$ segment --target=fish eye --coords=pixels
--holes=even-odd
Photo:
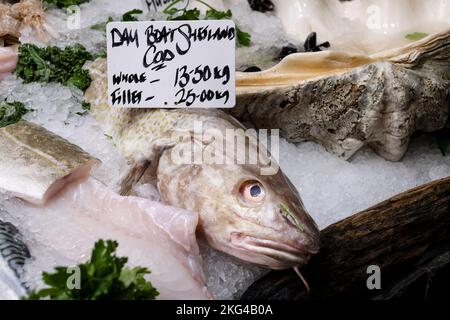
[[[241,198],[246,204],[255,205],[261,204],[264,201],[265,197],[265,190],[263,186],[260,182],[256,181],[245,181],[241,186],[239,190],[239,193]]]

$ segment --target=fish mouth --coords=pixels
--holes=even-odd
[[[231,233],[231,243],[237,248],[246,250],[250,253],[261,255],[279,262],[280,264],[280,269],[306,264],[312,254],[303,248],[286,243],[268,239],[262,239],[240,233]]]

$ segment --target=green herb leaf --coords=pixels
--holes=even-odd
[[[92,110],[91,109],[91,104],[87,102],[82,102],[82,109],[88,111]]]
[[[237,39],[238,44],[242,46],[250,46],[251,41],[251,37],[249,33],[244,32],[238,27],[236,27]]]
[[[413,32],[415,33],[408,34],[404,37],[409,40],[416,41],[420,40],[424,38],[429,35],[427,33],[417,32]]]
[[[93,30],[96,30],[106,32],[106,25],[109,23],[114,21],[112,17],[108,17],[108,19],[104,22],[92,25],[90,28]]]
[[[80,116],[84,116],[89,113],[89,112],[91,109],[91,104],[85,101],[84,100],[81,104],[81,108],[84,110],[80,112],[75,113]]]
[[[88,70],[79,70],[67,79],[64,83],[66,85],[71,85],[76,87],[83,91],[84,91],[90,86],[91,80]]]
[[[134,9],[130,11],[129,11],[124,14],[123,13],[122,20],[123,22],[134,21],[138,21],[138,19],[133,15],[142,14],[143,12],[143,11],[138,9]]]
[[[205,14],[204,20],[216,20],[231,19],[232,15],[232,14],[231,10],[224,11],[220,11],[213,9],[208,9]]]
[[[176,8],[173,6],[185,0],[176,0],[167,6],[162,12],[168,15],[167,20],[217,20],[230,19],[232,18],[232,14],[231,10],[223,11],[217,10],[203,0],[195,0],[209,8],[202,19],[200,16],[200,10],[196,8],[190,9],[188,11],[187,7],[190,1],[187,1],[186,6],[181,9]],[[251,36],[249,33],[243,32],[240,28],[236,26],[236,40],[239,46],[250,46],[251,40]]]
[[[16,102],[8,103],[9,102],[0,103],[0,128],[16,123],[21,120],[24,115],[30,111],[26,108],[25,107],[23,103],[15,101]]]
[[[169,4],[162,12],[167,15],[172,16],[178,13],[179,12],[186,10],[187,7],[189,3],[189,1],[186,5],[184,9],[179,9],[175,8],[175,5],[185,0],[176,0]],[[169,19],[167,20],[173,20],[171,19],[167,18]]]
[[[78,5],[89,2],[91,0],[44,0],[44,2],[48,2],[47,3],[56,5],[59,8],[66,8],[73,5]]]
[[[53,82],[60,83],[64,85],[72,85],[84,91],[90,86],[91,79],[87,70],[81,69],[87,60],[92,60],[93,56],[82,46],[78,44],[63,49],[56,47],[52,47],[40,48],[31,44],[23,44],[19,49],[19,59],[15,72],[17,76],[23,79],[25,83],[36,82],[45,82],[43,83]]]
[[[147,269],[142,267],[136,267],[132,269],[125,268],[128,259],[123,257],[118,257],[115,255],[118,245],[117,241],[107,241],[99,240],[95,245],[91,255],[91,260],[83,264],[78,265],[77,268],[57,267],[54,273],[43,273],[43,281],[48,287],[37,292],[33,290],[27,299],[34,300],[46,299],[61,300],[152,300],[159,295],[158,291],[144,277],[151,272]],[[73,276],[71,271],[75,269],[79,270],[80,279],[79,288],[70,289],[68,284]]]
[[[174,20],[172,21],[181,20],[200,20],[200,11],[196,8],[188,10],[177,10],[176,14],[180,13],[179,15],[175,16],[175,14],[168,17],[167,20]]]

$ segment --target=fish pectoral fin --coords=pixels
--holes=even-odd
[[[159,164],[159,160],[163,152],[175,146],[175,143],[169,140],[165,141],[165,140],[159,143],[153,147],[151,160],[146,160],[138,163],[134,163],[129,171],[122,181],[120,185],[120,195],[125,196],[131,195],[134,186],[138,183],[150,183],[156,187],[157,183],[157,171]]]
[[[131,166],[131,168],[126,175],[122,180],[120,184],[120,192],[119,190],[120,195],[125,196],[129,196],[131,193],[133,186],[139,182],[148,168],[150,167],[151,163],[150,161],[144,161],[142,162],[136,163]]]

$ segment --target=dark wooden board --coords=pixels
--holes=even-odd
[[[311,288],[309,296],[300,280],[292,270],[273,271],[252,285],[241,298],[249,300],[267,299],[322,300],[357,299],[388,299],[412,296],[422,299],[433,297],[442,297],[438,292],[444,281],[450,286],[450,177],[415,188],[398,195],[375,206],[341,221],[328,227],[321,232],[321,252],[311,259],[310,263],[301,270]],[[381,290],[368,290],[366,282],[369,276],[366,269],[372,265],[379,266],[381,271]],[[449,298],[449,290],[442,290]]]

